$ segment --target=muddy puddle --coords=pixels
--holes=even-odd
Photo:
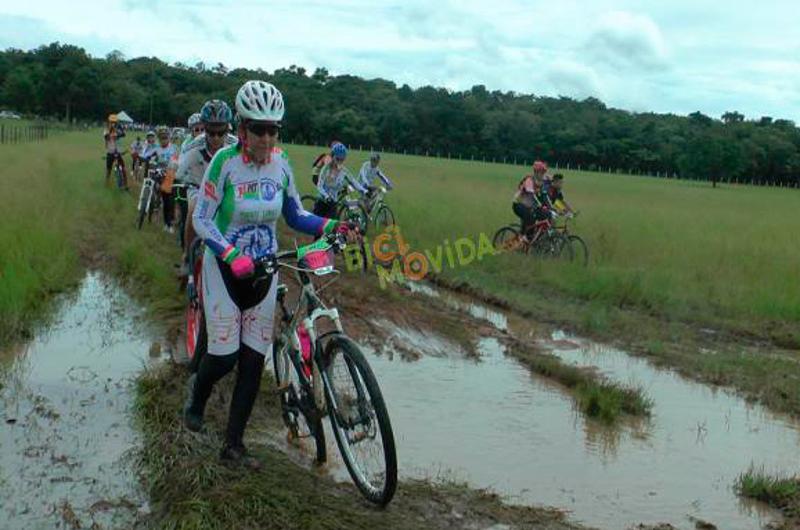
[[[62,300],[53,325],[28,344],[0,354],[0,476],[0,526],[5,529],[58,528],[131,528],[149,511],[145,494],[138,486],[130,450],[138,445],[137,435],[131,424],[132,381],[147,362],[160,356],[159,350],[143,339],[135,304],[115,285],[103,276],[91,274],[85,278],[77,292]]]
[[[534,374],[508,354],[498,338],[482,337],[478,344],[479,359],[443,353],[448,340],[407,329],[393,329],[389,322],[375,322],[390,327],[389,335],[415,344],[435,344],[421,356],[395,355],[392,339],[379,348],[364,347],[386,398],[395,431],[401,476],[456,479],[479,488],[492,488],[512,503],[552,506],[567,511],[572,520],[603,529],[625,529],[641,523],[668,522],[680,529],[695,529],[699,520],[711,522],[721,529],[758,529],[778,518],[778,514],[762,505],[739,501],[732,488],[736,476],[754,463],[769,470],[795,470],[800,432],[796,423],[728,393],[688,381],[668,371],[655,370],[647,362],[587,341],[556,334],[542,339],[538,344],[569,363],[594,367],[613,380],[642,386],[655,403],[652,418],[611,427],[589,420],[575,410],[573,399],[558,385]],[[501,329],[529,335],[515,317],[477,305],[424,285],[414,289]],[[338,478],[349,480],[343,466],[332,463],[328,470]]]

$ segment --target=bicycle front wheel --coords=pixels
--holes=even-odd
[[[335,336],[326,345],[324,358],[326,383],[325,387],[330,422],[341,454],[351,477],[362,494],[368,501],[384,506],[391,501],[397,487],[397,459],[393,432],[384,400],[376,379],[367,361],[356,344],[345,336]]]
[[[141,230],[145,216],[146,216],[148,207],[149,191],[148,189],[142,189],[140,196],[138,211],[137,222],[137,229]]]
[[[387,205],[383,204],[379,208],[375,215],[375,225],[378,231],[381,231],[386,228],[390,226],[395,225],[395,217],[391,209]]]
[[[588,266],[589,258],[589,250],[587,245],[580,236],[572,235],[568,235],[568,241],[576,262],[584,267]]]

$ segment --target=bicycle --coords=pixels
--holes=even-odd
[[[137,228],[141,230],[146,215],[148,223],[152,222],[152,214],[161,207],[161,196],[159,188],[160,183],[164,176],[164,170],[160,168],[156,168],[150,167],[142,184],[138,203],[137,220]]]
[[[277,286],[277,303],[280,309],[279,332],[273,346],[273,364],[284,423],[293,438],[312,438],[315,443],[317,463],[324,463],[327,459],[322,417],[328,416],[339,450],[349,473],[360,492],[369,501],[385,507],[391,500],[397,487],[397,457],[391,424],[379,385],[366,359],[355,342],[344,333],[338,310],[326,307],[318,296],[310,274],[320,277],[334,273],[333,253],[343,251],[346,246],[343,236],[332,234],[307,246],[277,254],[259,261],[266,275],[274,274],[280,266],[292,269],[301,288],[297,302],[292,309],[286,307],[288,288],[284,283]],[[334,331],[318,333],[317,327],[320,320],[333,324]],[[286,260],[297,260],[294,266]]]
[[[392,210],[383,200],[388,190],[383,185],[372,190],[371,193],[364,197],[362,203],[369,219],[379,231],[395,224],[395,216]]]
[[[116,183],[117,189],[122,190],[127,190],[128,188],[126,179],[124,173],[122,169],[122,157],[126,151],[122,152],[123,153],[117,152],[113,153],[112,166],[112,170],[114,174]],[[106,185],[108,185],[108,180],[106,180]]]
[[[493,245],[498,250],[506,252],[518,250],[522,253],[545,258],[573,260],[574,256],[573,250],[566,236],[554,228],[554,220],[558,215],[555,211],[551,210],[547,218],[538,220],[522,234],[522,224],[514,223],[502,227],[494,234]]]
[[[336,219],[355,223],[359,228],[362,234],[364,234],[369,222],[369,218],[363,206],[359,200],[349,198],[343,194],[334,202],[327,199],[325,201],[331,205],[335,205]],[[308,194],[301,196],[301,202],[303,207],[306,211],[313,212],[315,203],[320,199],[317,195]]]

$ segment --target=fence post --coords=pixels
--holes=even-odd
[[[4,124],[0,124],[0,144],[4,144],[5,142],[5,126]]]

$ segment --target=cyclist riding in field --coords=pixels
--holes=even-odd
[[[525,176],[520,182],[512,205],[513,212],[521,219],[522,233],[526,235],[536,221],[546,219],[551,208],[550,202],[544,187],[544,177],[547,171],[547,166],[544,162],[536,160],[533,165],[533,173]]]
[[[358,180],[362,187],[367,190],[366,196],[368,200],[373,194],[379,188],[373,184],[376,178],[380,179],[384,187],[388,190],[394,189],[391,181],[381,170],[379,166],[381,158],[380,153],[374,152],[370,154],[370,159],[363,164],[359,172]]]
[[[203,131],[185,146],[179,158],[176,179],[188,186],[187,195],[188,200],[187,219],[192,219],[197,193],[209,163],[214,155],[220,148],[237,143],[237,138],[228,133],[229,125],[233,118],[231,108],[222,100],[210,100],[204,104],[199,114]],[[186,246],[190,245],[196,236],[192,222],[187,222],[185,228],[185,236],[184,241]],[[185,262],[187,248],[184,248],[184,262],[182,273],[188,272]]]
[[[108,183],[115,159],[121,168],[123,179],[123,187],[127,189],[127,177],[125,165],[120,150],[120,139],[125,136],[125,131],[118,123],[118,119],[115,113],[108,116],[106,131],[104,131],[104,138],[106,153],[106,172],[105,179]]]
[[[147,172],[152,166],[167,171],[174,171],[177,165],[177,149],[175,145],[170,142],[169,129],[165,126],[158,126],[154,132],[158,139],[158,144],[149,144],[143,157],[145,161],[145,171]],[[174,215],[174,207],[171,190],[166,192],[160,185],[164,183],[159,183],[163,205],[164,231],[175,232],[172,226]]]
[[[204,132],[204,125],[203,125],[200,112],[192,114],[188,119],[187,123],[190,135],[185,138],[181,145],[180,153],[182,153],[192,141]]]
[[[221,458],[257,466],[257,462],[247,457],[243,436],[260,385],[266,355],[271,349],[278,274],[256,280],[253,276],[256,269],[255,260],[275,253],[278,249],[276,225],[281,215],[292,229],[311,235],[327,234],[343,228],[337,221],[316,216],[303,210],[287,155],[276,144],[284,112],[284,103],[280,91],[268,82],[248,81],[238,91],[235,104],[239,119],[237,144],[220,149],[213,157],[203,179],[193,217],[195,228],[207,246],[202,265],[202,280],[208,344],[207,353],[200,361],[197,373],[190,380],[190,396],[184,408],[184,420],[187,428],[197,431],[202,428],[204,408],[215,383],[239,363]]]
[[[314,205],[314,214],[325,217],[336,217],[336,206],[342,192],[349,186],[366,195],[366,190],[360,183],[356,181],[344,165],[347,155],[347,149],[342,143],[336,142],[332,147],[331,152],[332,160],[323,167],[320,173],[317,185],[318,198]]]
[[[555,210],[560,213],[564,212],[571,213],[575,213],[574,209],[571,206],[565,199],[563,193],[563,187],[564,175],[556,172],[545,187],[549,200]]]

